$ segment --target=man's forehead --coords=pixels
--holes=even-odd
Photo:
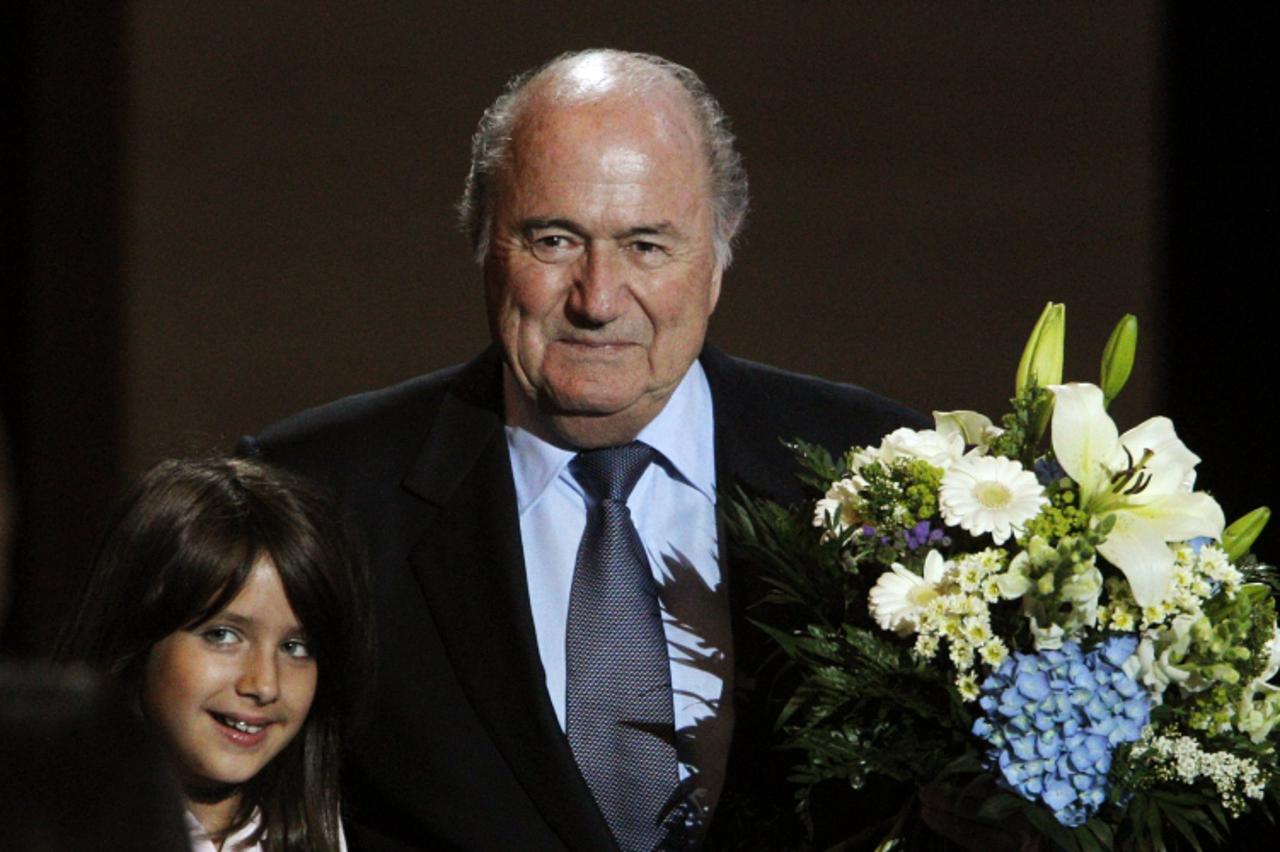
[[[594,98],[541,98],[530,103],[513,130],[510,165],[515,174],[553,170],[569,174],[581,167],[599,167],[622,174],[647,165],[688,180],[706,172],[707,164],[701,148],[699,134],[685,103],[665,93],[616,93]]]

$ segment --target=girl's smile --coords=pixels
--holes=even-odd
[[[159,727],[173,754],[180,778],[188,790],[210,791],[238,786],[251,779],[290,743],[305,721],[316,690],[317,666],[307,647],[305,634],[288,602],[277,571],[268,560],[257,563],[247,582],[227,607],[204,622],[171,634],[155,645],[149,656],[143,680],[142,705],[146,716]]]

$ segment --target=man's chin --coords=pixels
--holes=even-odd
[[[624,414],[638,403],[636,398],[627,399],[592,397],[585,398],[577,397],[553,398],[540,407],[548,416],[557,417],[590,418],[606,418]]]
[[[561,417],[604,418],[625,414],[628,410],[638,407],[644,407],[649,394],[644,384],[619,374],[597,375],[571,382],[545,381],[537,396],[539,407],[546,415]]]
[[[553,399],[541,407],[544,420],[560,443],[572,448],[585,449],[617,445],[629,442],[661,411],[662,402],[642,394],[638,397],[620,398],[616,396],[572,397]]]
[[[508,366],[504,374],[504,397],[507,423],[524,429],[547,441],[567,449],[587,449],[624,444],[632,440],[661,411],[677,382],[668,387],[652,388],[646,383],[650,376],[637,376],[634,371],[609,371],[592,375],[579,373],[567,374],[551,371],[542,375],[539,382],[520,381]]]

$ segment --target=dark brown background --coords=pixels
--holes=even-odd
[[[7,28],[6,264],[1,346],[3,394],[21,511],[14,565],[16,596],[3,641],[12,654],[44,649],[121,487],[161,456],[229,447],[236,436],[300,408],[469,358],[487,339],[476,270],[452,221],[474,123],[510,75],[564,50],[598,45],[654,51],[697,69],[733,117],[752,180],[753,210],[711,334],[729,352],[868,386],[922,409],[969,407],[999,413],[1026,333],[1046,299],[1068,302],[1068,377],[1095,382],[1097,357],[1112,324],[1127,310],[1143,321],[1138,373],[1115,411],[1123,427],[1153,413],[1172,413],[1186,442],[1208,460],[1201,482],[1216,490],[1232,518],[1276,493],[1268,417],[1261,416],[1275,362],[1262,292],[1275,283],[1274,82],[1274,18],[1223,17],[1158,3],[796,2],[622,4],[333,2],[199,3],[194,0],[137,0],[99,9],[72,2],[18,3]]]

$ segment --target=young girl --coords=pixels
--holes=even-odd
[[[106,536],[71,621],[58,647],[61,659],[87,662],[118,676],[166,744],[186,796],[195,849],[337,852],[345,847],[340,826],[338,774],[341,738],[362,704],[372,659],[366,571],[360,549],[332,502],[301,480],[251,460],[165,461],[147,473]]]

